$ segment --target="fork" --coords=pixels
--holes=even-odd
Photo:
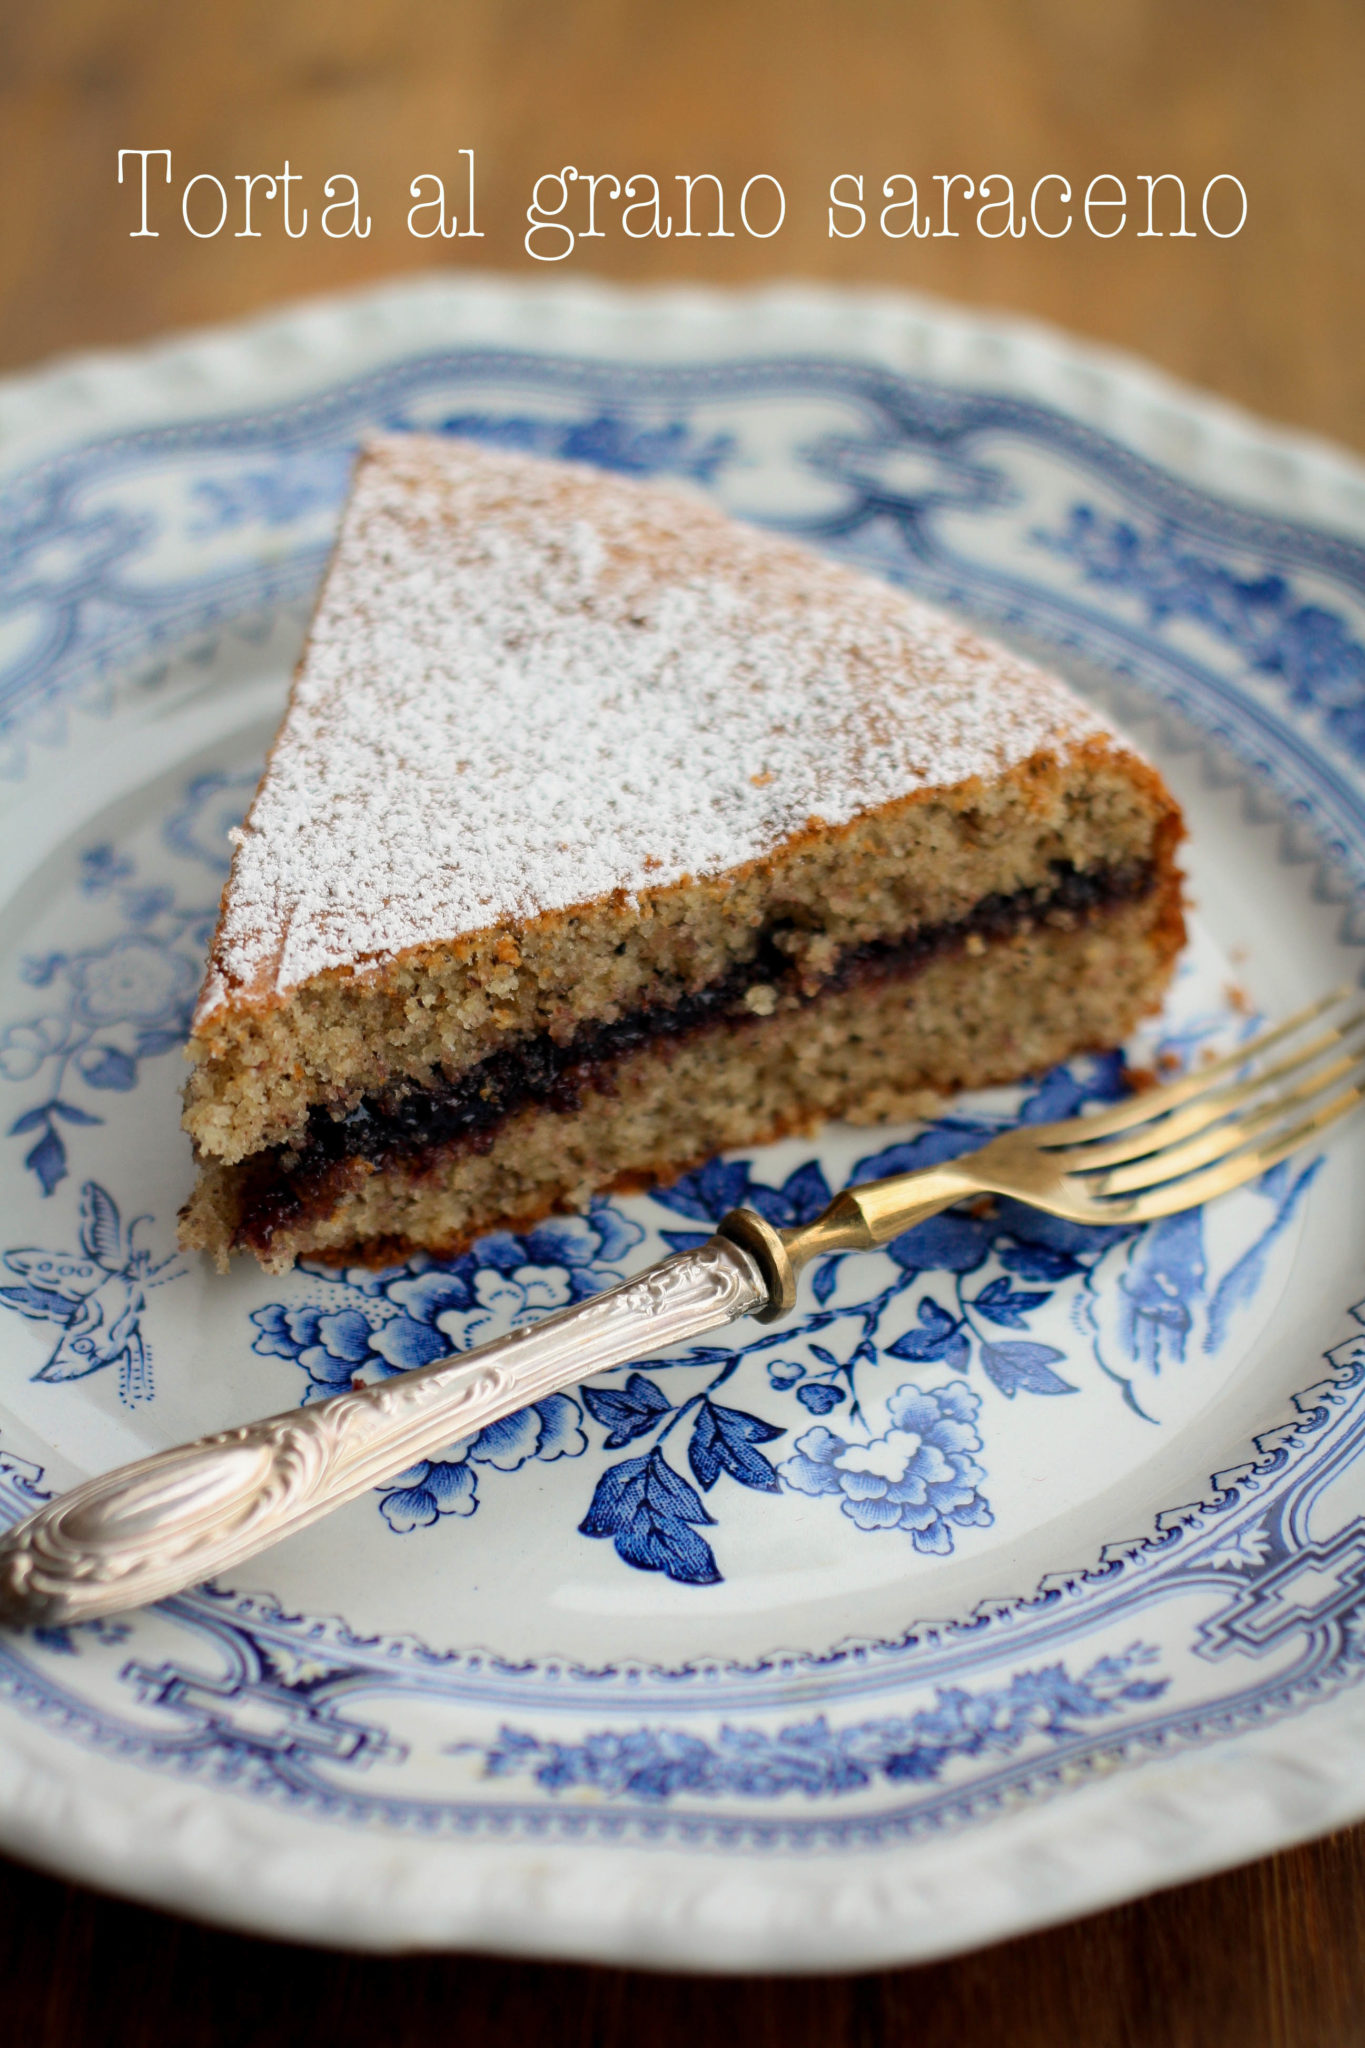
[[[1365,1009],[1338,990],[1202,1069],[1104,1110],[1048,1125],[1014,1127],[959,1159],[845,1189],[813,1222],[782,1232],[749,1208],[729,1212],[713,1237],[595,1296],[471,1352],[143,1458],[48,1502],[0,1540],[0,1620],[54,1626],[89,1620],[152,1601],[237,1564],[416,1462],[563,1388],[742,1318],[775,1322],[795,1307],[799,1274],[812,1258],[885,1246],[920,1221],[974,1196],[1005,1196],[1084,1224],[1142,1224],[1201,1205],[1258,1177],[1346,1115],[1365,1095]]]
[[[1350,1112],[1365,1095],[1365,1006],[1325,1022],[1353,993],[1343,986],[1226,1055],[1165,1086],[1147,1090],[1110,1109],[1045,1125],[1012,1127],[978,1149],[948,1162],[845,1189],[812,1223],[781,1233],[747,1208],[726,1215],[719,1229],[752,1251],[769,1285],[769,1305],[758,1320],[775,1320],[794,1306],[800,1270],[818,1255],[879,1248],[937,1212],[976,1196],[1007,1196],[1077,1223],[1106,1225],[1143,1224],[1201,1205],[1258,1177]],[[1283,1046],[1292,1048],[1267,1065],[1265,1057]]]

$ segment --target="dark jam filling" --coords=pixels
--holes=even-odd
[[[643,1007],[612,1022],[587,1022],[563,1045],[544,1033],[500,1049],[460,1076],[365,1098],[348,1111],[312,1106],[305,1136],[292,1147],[263,1151],[246,1164],[236,1241],[266,1252],[276,1231],[330,1208],[345,1186],[345,1167],[358,1159],[382,1169],[396,1160],[419,1161],[451,1149],[487,1151],[500,1124],[530,1104],[566,1115],[579,1108],[585,1088],[609,1093],[618,1063],[641,1048],[683,1039],[716,1023],[756,1022],[744,999],[749,990],[765,985],[806,1002],[859,983],[909,976],[934,957],[961,948],[972,936],[987,941],[1010,937],[1028,923],[1062,912],[1076,918],[1148,895],[1156,877],[1152,862],[1133,861],[1085,870],[1054,863],[1051,887],[983,897],[964,919],[917,930],[904,937],[847,947],[813,991],[802,989],[791,954],[779,943],[792,927],[772,926],[759,934],[754,955],[711,984],[670,1004]]]

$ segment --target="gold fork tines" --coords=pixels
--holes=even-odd
[[[1315,1069],[1292,1086],[1267,1094],[1268,1077],[1247,1082],[1224,1099],[1207,1105],[1206,1126],[1198,1135],[1177,1143],[1180,1134],[1164,1126],[1150,1133],[1145,1125],[1134,1127],[1125,1152],[1113,1151],[1110,1144],[1095,1148],[1111,1154],[1111,1160],[1095,1160],[1087,1147],[1071,1149],[1072,1170],[1091,1175],[1101,1166],[1093,1191],[1105,1198],[1148,1189],[1176,1180],[1202,1166],[1223,1162],[1255,1139],[1274,1132],[1295,1108],[1318,1102],[1337,1081],[1351,1075],[1353,1085],[1323,1106],[1324,1112],[1343,1113],[1360,1097],[1355,1083],[1362,1071],[1359,1055],[1345,1055]]]
[[[1339,989],[1205,1067],[1106,1110],[1044,1126],[1015,1126],[979,1150],[954,1161],[845,1190],[814,1222],[782,1234],[749,1210],[733,1211],[720,1228],[756,1255],[770,1287],[770,1320],[794,1305],[798,1271],[816,1255],[882,1246],[927,1217],[971,1196],[1006,1196],[1077,1222],[1108,1225],[1144,1223],[1190,1209],[1257,1178],[1348,1114],[1365,1098],[1365,1005],[1346,1006],[1351,990]]]
[[[1059,1144],[1081,1136],[1093,1139],[1143,1123],[1209,1091],[1214,1086],[1293,1037],[1351,997],[1353,990],[1342,985],[1229,1053],[1161,1087],[1141,1092],[1107,1109],[1059,1122],[1045,1128],[1046,1143]],[[1339,1043],[1354,1021],[1325,1025],[1319,1035],[1323,1048]]]
[[[1115,1198],[1142,1192],[1144,1201],[1121,1205],[1125,1219],[1139,1220],[1194,1205],[1263,1171],[1356,1105],[1365,1082],[1365,1009],[1354,1008],[1268,1066],[1263,1055],[1322,1014],[1323,1004],[1314,1008],[1186,1079],[1138,1098],[1138,1112],[1117,1136],[1090,1138],[1091,1128],[1111,1123],[1107,1113],[1055,1127],[1047,1145],[1061,1167],[1088,1183],[1088,1192],[1115,1216],[1120,1206]]]

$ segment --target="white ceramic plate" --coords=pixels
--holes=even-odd
[[[795,1321],[617,1373],[454,1449],[219,1584],[127,1621],[0,1643],[0,1837],[14,1852],[135,1895],[267,1932],[379,1947],[453,1944],[703,1968],[836,1969],[943,1954],[1267,1850],[1365,1812],[1361,1609],[1365,1594],[1365,1339],[1360,1332],[1363,1128],[1207,1212],[1137,1234],[1075,1231],[1018,1210],[937,1220],[886,1253],[824,1266]],[[1167,1013],[1135,1056],[1187,1060],[1359,971],[1365,805],[1365,486],[1350,462],[1037,330],[883,296],[642,294],[424,280],[131,355],[71,363],[0,387],[0,697],[6,754],[0,923],[0,1498],[5,1513],[140,1452],[473,1342],[652,1259],[747,1196],[780,1221],[805,1215],[847,1176],[960,1150],[1007,1117],[1055,1115],[1122,1087],[1116,1061],[1082,1062],[1035,1088],[964,1101],[943,1124],[787,1143],[435,1267],[220,1277],[172,1250],[190,1164],[177,1125],[178,1055],[227,851],[280,704],[358,436],[373,425],[446,429],[699,483],[740,515],[784,526],[1040,648],[1132,723],[1188,805],[1197,938]]]

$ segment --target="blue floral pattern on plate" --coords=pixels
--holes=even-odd
[[[483,1766],[492,1779],[526,1774],[554,1794],[587,1786],[613,1797],[659,1803],[683,1794],[771,1799],[796,1791],[809,1799],[861,1791],[880,1778],[894,1784],[935,1782],[955,1759],[1013,1753],[1028,1736],[1068,1737],[1087,1722],[1160,1697],[1167,1681],[1143,1674],[1157,1658],[1152,1646],[1136,1644],[1074,1676],[1061,1664],[1015,1673],[1005,1687],[978,1691],[940,1689],[933,1705],[909,1717],[885,1716],[835,1730],[823,1715],[767,1734],[723,1725],[713,1743],[683,1730],[607,1730],[574,1744],[546,1740],[506,1726],[482,1753]]]
[[[103,843],[81,853],[81,892],[107,903],[117,930],[100,946],[27,957],[20,966],[24,982],[48,993],[44,1008],[0,1029],[0,1076],[12,1083],[42,1082],[45,1098],[22,1110],[8,1126],[9,1136],[33,1141],[22,1162],[49,1197],[68,1174],[68,1142],[74,1130],[104,1122],[103,1114],[63,1095],[69,1081],[96,1095],[125,1093],[137,1087],[141,1062],[183,1047],[202,974],[202,962],[216,917],[215,907],[180,908],[166,886],[139,884],[132,860]]]
[[[400,1534],[478,1509],[480,1465],[507,1471],[585,1452],[593,1425],[600,1432],[595,1482],[578,1533],[611,1541],[621,1562],[695,1587],[721,1584],[725,1575],[707,1530],[718,1527],[721,1477],[755,1494],[832,1495],[860,1532],[899,1531],[922,1554],[950,1555],[961,1531],[992,1525],[978,1393],[958,1378],[934,1388],[906,1382],[873,1398],[887,1425],[873,1431],[863,1405],[869,1377],[891,1361],[981,1376],[991,1397],[1075,1395],[1079,1386],[1059,1370],[1067,1351],[1028,1333],[1060,1294],[1075,1311],[1098,1296],[1120,1302],[1116,1329],[1095,1327],[1094,1360],[1140,1416],[1144,1383],[1183,1361],[1199,1304],[1207,1305],[1203,1349],[1215,1352],[1255,1293],[1275,1242],[1289,1225],[1317,1169],[1312,1160],[1269,1173],[1257,1192],[1265,1212],[1226,1272],[1211,1268],[1199,1213],[1142,1230],[1071,1225],[1010,1201],[943,1215],[904,1233],[880,1259],[831,1257],[813,1273],[814,1310],[746,1340],[701,1346],[584,1386],[580,1402],[563,1396],[403,1474],[381,1491],[381,1513]],[[293,1360],[308,1375],[303,1400],[419,1366],[617,1282],[617,1262],[644,1240],[642,1226],[602,1199],[585,1216],[486,1239],[453,1263],[420,1258],[385,1274],[309,1267],[334,1301],[273,1302],[252,1312],[257,1353]],[[719,1159],[654,1194],[654,1203],[679,1219],[716,1225],[729,1209],[747,1203],[780,1228],[812,1220],[833,1193],[820,1159],[810,1158],[775,1187],[756,1177],[753,1161]],[[855,1162],[851,1183],[940,1162],[984,1144],[1008,1120],[954,1115]],[[1059,1069],[1021,1099],[1015,1115],[1029,1123],[1070,1115],[1124,1093],[1123,1061],[1116,1055]],[[1206,1044],[1215,1019],[1203,1012],[1161,1038],[1159,1056],[1170,1065]],[[784,1457],[767,1449],[790,1434],[792,1402],[806,1419],[844,1413],[848,1433],[808,1428]],[[661,1248],[684,1249],[704,1241],[709,1231],[661,1229]],[[747,1391],[742,1406],[719,1394],[738,1383]],[[631,1452],[602,1468],[601,1453]]]
[[[823,1262],[793,1322],[632,1364],[421,1461],[281,1561],[274,1595],[205,1587],[147,1618],[0,1645],[2,1711],[202,1795],[330,1821],[342,1866],[374,1840],[642,1844],[749,1856],[818,1847],[827,1863],[965,1830],[1194,1745],[1255,1738],[1352,1691],[1362,1671],[1365,1513],[1347,1478],[1365,1435],[1365,1334],[1339,1335],[1354,1287],[1330,1162],[1297,1161],[1222,1209],[1143,1231],[1081,1232],[1004,1202],[934,1219],[877,1256]],[[674,473],[849,558],[1120,677],[1130,706],[1162,705],[1289,819],[1280,865],[1249,826],[1234,855],[1312,923],[1323,899],[1345,903],[1342,927],[1318,946],[1325,971],[1365,934],[1349,890],[1365,878],[1365,790],[1358,774],[1365,553],[1339,533],[1264,516],[1164,472],[1140,451],[1024,391],[909,376],[848,352],[759,355],[736,330],[728,356],[612,361],[537,346],[409,348],[248,412],[90,435],[1,480],[0,713],[12,773],[59,792],[62,750],[102,749],[81,721],[101,708],[124,811],[63,819],[66,852],[20,918],[24,939],[0,989],[0,1076],[12,1162],[0,1302],[13,1343],[3,1395],[0,1511],[14,1517],[71,1474],[67,1422],[96,1446],[109,1419],[158,1435],[393,1375],[608,1285],[748,1200],[779,1225],[810,1217],[840,1182],[954,1157],[1012,1119],[1067,1116],[1127,1085],[1118,1059],[1081,1060],[1025,1090],[955,1105],[935,1125],[715,1161],[671,1188],[481,1242],[459,1261],[211,1281],[169,1255],[170,1215],[188,1176],[173,1143],[178,1058],[231,822],[248,800],[266,717],[226,744],[194,711],[247,672],[287,673],[290,606],[307,597],[324,555],[355,440],[371,427],[442,429],[643,474]],[[1164,1072],[1251,1028],[1210,954],[1140,1058]],[[184,728],[183,769],[149,807],[115,755],[148,706]],[[1054,1502],[1072,1517],[1050,1550],[1042,1542]]]

